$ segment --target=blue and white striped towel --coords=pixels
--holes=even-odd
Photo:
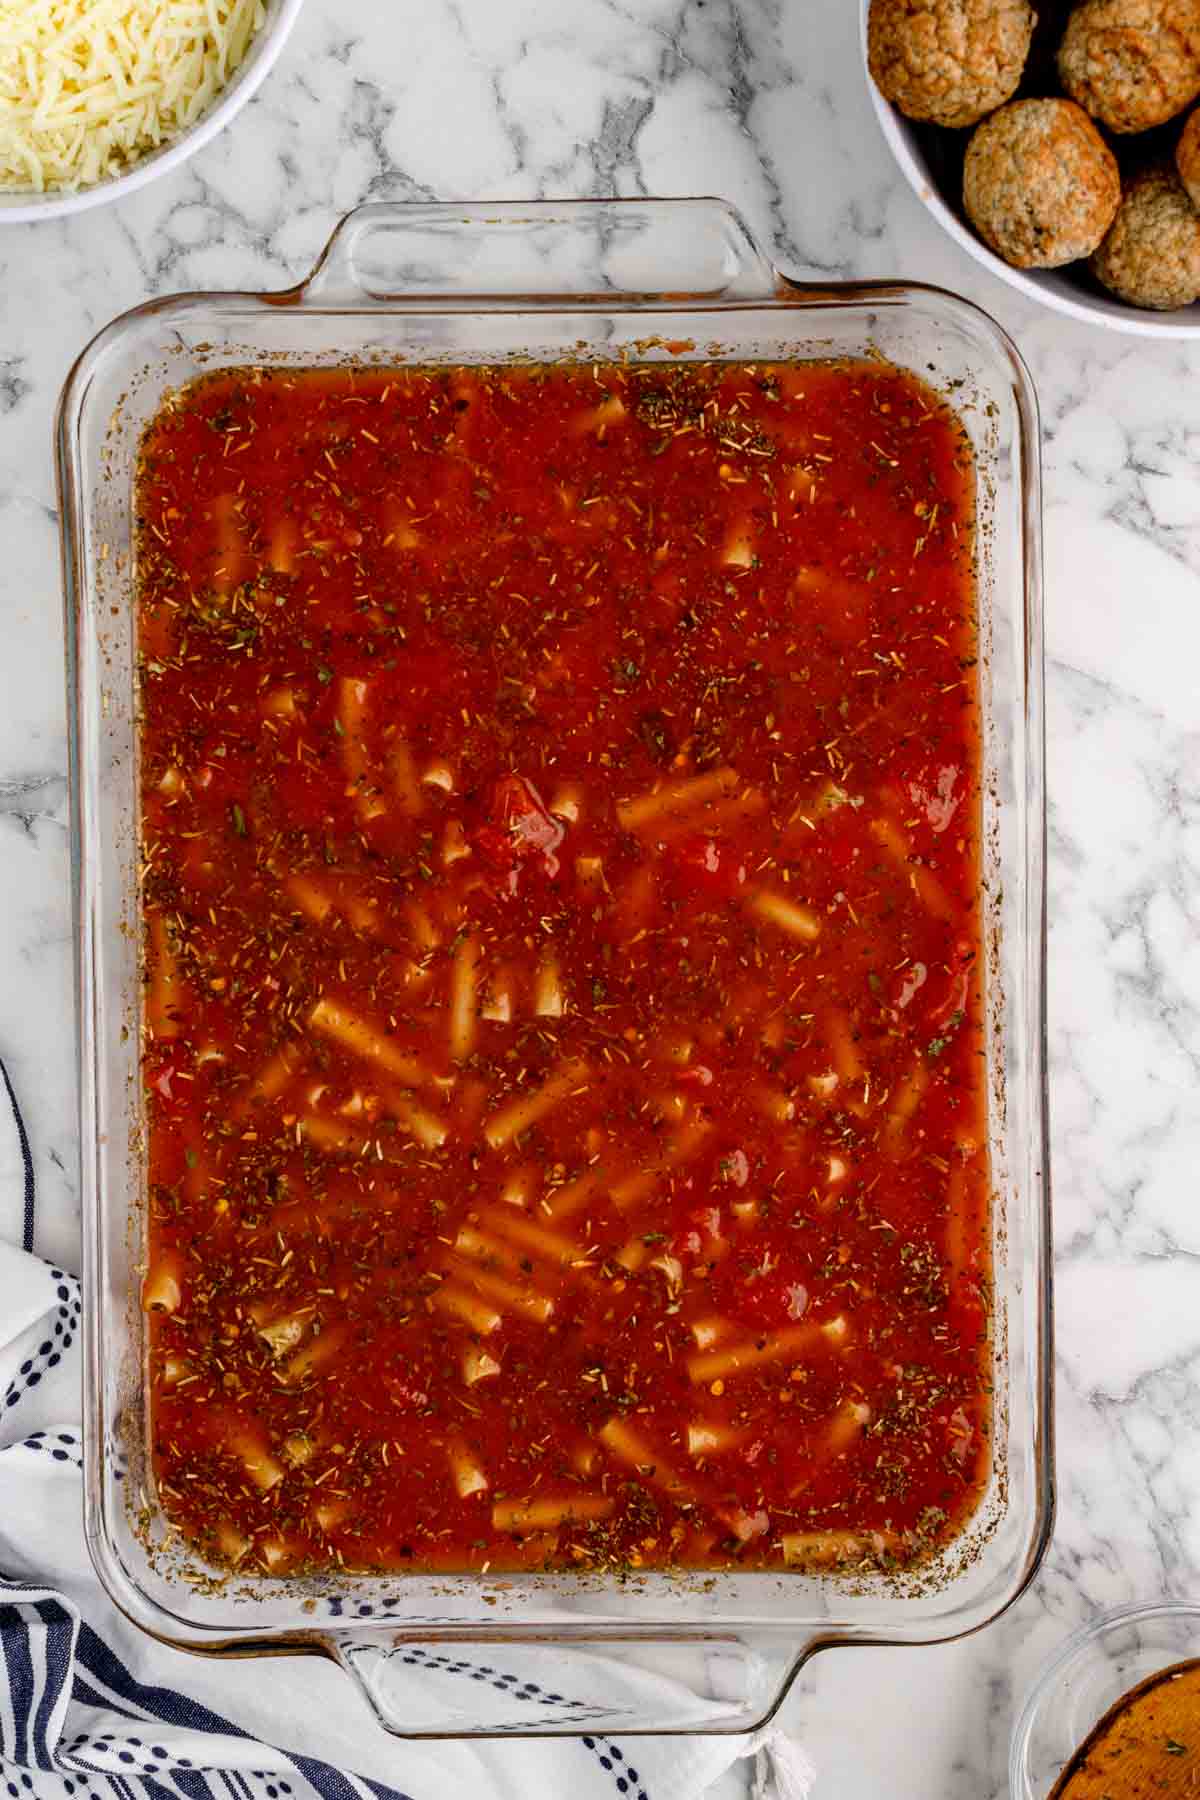
[[[501,1743],[400,1743],[383,1733],[343,1671],[316,1657],[227,1664],[171,1650],[146,1636],[115,1612],[92,1572],[81,1525],[79,1285],[72,1273],[39,1260],[33,1162],[7,1074],[0,1062],[0,1800],[372,1800],[664,1800],[742,1800],[752,1782],[756,1795],[805,1800],[814,1777],[804,1754],[776,1729],[752,1738],[579,1738]]]

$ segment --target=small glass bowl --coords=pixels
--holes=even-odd
[[[1015,1729],[1010,1756],[1010,1800],[1046,1800],[1066,1763],[1109,1709],[1142,1681],[1177,1664],[1200,1658],[1200,1605],[1163,1601],[1128,1606],[1107,1612],[1074,1633],[1042,1669],[1029,1694]]]

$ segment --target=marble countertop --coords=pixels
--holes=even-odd
[[[76,1176],[61,611],[50,433],[56,396],[74,354],[108,318],[150,295],[198,287],[282,287],[306,273],[339,214],[364,197],[449,198],[715,193],[734,201],[792,274],[917,276],[967,292],[1015,335],[1038,383],[1045,427],[1050,889],[1050,1030],[1058,1295],[1059,1516],[1055,1540],[1034,1588],[997,1624],[969,1641],[934,1649],[829,1651],[811,1663],[783,1714],[821,1766],[817,1797],[978,1800],[1005,1794],[1008,1737],[1024,1688],[1049,1650],[1097,1608],[1158,1594],[1193,1598],[1200,1581],[1200,1310],[1195,1302],[1200,1237],[1200,732],[1196,699],[1200,658],[1199,348],[1114,337],[1037,310],[963,258],[924,215],[890,163],[865,96],[850,0],[312,0],[277,71],[235,127],[180,171],[124,202],[63,223],[0,230],[0,525],[3,646],[0,669],[0,1046],[25,1101],[43,1194],[64,1204],[38,1248],[73,1265]]]

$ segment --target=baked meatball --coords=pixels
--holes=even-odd
[[[1085,0],[1071,14],[1058,53],[1058,70],[1065,92],[1113,132],[1139,132],[1165,122],[1200,96],[1200,0]]]
[[[1028,0],[872,0],[868,23],[868,58],[870,71],[882,94],[908,117],[953,127],[968,127],[1011,97],[1023,71],[1036,18]]]
[[[1110,227],[1122,195],[1116,159],[1085,112],[1072,101],[1050,98],[1013,101],[984,120],[972,135],[964,162],[963,197],[966,213],[984,241],[1009,264],[1019,268],[1054,268],[1092,254]]]
[[[1164,311],[1189,305],[1200,296],[1200,214],[1192,204],[1174,168],[1164,165],[1146,170],[1134,178],[1126,188],[1111,229],[1090,261],[1092,270],[1103,285],[1123,299],[1139,307]]]
[[[1176,148],[1175,157],[1176,167],[1181,181],[1193,204],[1200,208],[1200,107],[1189,114]]]

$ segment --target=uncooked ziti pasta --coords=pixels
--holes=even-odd
[[[916,379],[883,363],[662,363],[219,373],[176,394],[146,430],[138,476],[143,1088],[148,1142],[148,1319],[153,1469],[165,1512],[208,1557],[245,1570],[802,1567],[910,1560],[951,1537],[973,1510],[988,1470],[988,1180],[980,948],[980,760],[970,447],[954,414]]]

